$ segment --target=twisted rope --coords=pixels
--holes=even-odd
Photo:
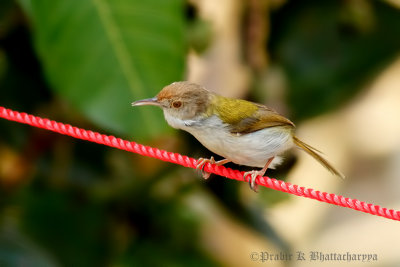
[[[192,168],[196,168],[197,160],[193,158],[147,146],[142,145],[135,142],[128,141],[118,138],[79,128],[51,120],[11,110],[0,106],[0,117],[9,120],[18,122],[45,129],[62,134],[108,146],[150,157]],[[349,208],[371,214],[394,220],[400,221],[400,211],[384,208],[380,206],[358,200],[345,197],[339,195],[322,192],[300,186],[271,178],[258,176],[255,182],[259,185],[283,192],[316,200],[327,203]],[[244,181],[243,172],[220,166],[213,164],[207,163],[204,167],[205,171],[232,179]]]

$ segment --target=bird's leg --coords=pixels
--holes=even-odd
[[[231,161],[227,159],[223,159],[216,162],[212,156],[210,159],[203,158],[199,158],[197,161],[197,164],[196,169],[200,169],[202,173],[202,175],[204,179],[208,179],[209,178],[211,174],[207,172],[204,171],[204,167],[206,163],[208,163],[215,164],[219,166],[229,162]]]
[[[258,171],[254,170],[250,171],[244,173],[243,177],[246,181],[246,176],[250,174],[251,176],[250,180],[249,178],[249,183],[250,187],[253,191],[257,192],[257,183],[256,185],[255,181],[258,175],[263,176],[267,170],[272,161],[273,161],[274,157],[271,157],[267,162],[263,168],[263,169]]]

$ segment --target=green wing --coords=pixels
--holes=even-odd
[[[232,123],[229,127],[231,133],[236,134],[246,134],[250,133],[266,128],[270,127],[283,126],[294,128],[295,126],[290,120],[284,117],[273,110],[265,106],[257,104],[257,110],[250,116],[243,118],[235,123]]]
[[[227,124],[230,132],[234,134],[245,134],[257,131],[268,127],[285,126],[292,128],[296,127],[291,121],[269,108],[263,105],[250,102],[245,100],[228,98],[217,95],[213,95],[212,104],[208,110],[208,115],[217,114],[222,121]]]

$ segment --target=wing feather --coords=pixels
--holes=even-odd
[[[279,114],[273,110],[265,106],[257,104],[258,109],[250,116],[244,118],[234,123],[229,126],[231,133],[236,134],[246,134],[250,133],[266,128],[271,127],[275,127],[280,126],[293,128],[296,126],[290,120]]]

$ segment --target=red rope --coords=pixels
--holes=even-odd
[[[47,119],[45,119],[24,113],[20,113],[0,106],[0,117],[8,120],[15,121],[37,127],[45,129],[76,138],[93,142],[128,151],[170,162],[192,168],[196,168],[197,160],[177,153],[173,153],[128,141],[118,138],[79,128]],[[262,186],[299,196],[305,197],[340,206],[345,207],[394,220],[400,221],[400,211],[384,208],[380,206],[349,198],[338,195],[318,191],[271,178],[259,176],[256,180],[257,184]],[[204,168],[205,171],[240,181],[244,181],[243,176],[243,172],[241,172],[213,164],[207,163]]]

